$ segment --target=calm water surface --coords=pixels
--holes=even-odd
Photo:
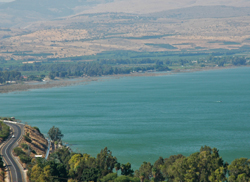
[[[243,68],[186,73],[165,76],[149,77],[128,77],[103,81],[92,82],[87,85],[80,85],[68,87],[47,89],[40,89],[23,92],[0,94],[0,116],[14,116],[33,126],[38,126],[44,134],[54,125],[60,128],[65,136],[63,140],[71,144],[73,149],[77,152],[89,153],[94,156],[106,145],[122,163],[131,162],[134,169],[138,168],[143,161],[155,162],[159,156],[166,157],[180,153],[188,155],[197,151],[204,145],[218,148],[224,160],[231,162],[234,158],[245,157],[250,158],[250,67]]]

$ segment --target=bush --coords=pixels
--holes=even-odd
[[[40,133],[41,133],[39,128],[35,126],[36,127],[32,127],[35,129]]]
[[[26,164],[31,162],[31,157],[30,157],[25,154],[23,154],[19,156],[22,163],[26,163]]]
[[[25,154],[25,153],[20,147],[16,147],[15,149],[14,147],[14,151],[15,155],[19,156],[23,154]]]
[[[23,138],[24,136],[25,141],[29,142],[30,144],[32,141],[28,136],[24,135]]]
[[[22,142],[21,146],[23,149],[28,150],[29,146],[27,144],[23,143]]]

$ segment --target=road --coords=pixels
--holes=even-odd
[[[8,125],[14,130],[14,138],[12,138],[12,136],[8,139],[7,140],[1,150],[1,154],[3,157],[5,164],[7,164],[9,171],[10,177],[10,181],[13,182],[23,182],[22,174],[18,164],[17,163],[12,154],[13,148],[16,147],[18,141],[22,135],[22,131],[20,126],[16,124],[6,123]]]

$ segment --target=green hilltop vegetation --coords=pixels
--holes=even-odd
[[[62,145],[50,155],[48,160],[41,158],[33,159],[28,165],[28,177],[31,182],[42,182],[46,181],[61,182],[76,182],[80,181],[107,182],[158,182],[162,181],[175,182],[194,182],[198,181],[209,182],[245,182],[250,180],[250,160],[246,158],[235,159],[230,165],[222,159],[219,154],[219,150],[215,148],[211,148],[207,146],[201,147],[200,151],[194,153],[189,156],[184,156],[181,154],[171,156],[167,158],[160,157],[153,163],[147,162],[143,162],[139,169],[134,171],[131,167],[131,163],[121,164],[118,160],[107,147],[101,150],[95,158],[85,153],[84,154],[72,152],[70,148]],[[51,139],[59,143],[63,143],[61,141],[63,135],[58,127],[52,127],[48,133]]]

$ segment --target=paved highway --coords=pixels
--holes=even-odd
[[[12,128],[12,132],[14,129],[14,139],[12,136],[6,141],[4,145],[1,149],[1,155],[2,155],[5,162],[8,166],[10,177],[10,182],[24,182],[21,171],[17,162],[14,158],[12,154],[13,148],[16,147],[18,141],[22,135],[22,131],[20,126],[16,124],[6,123],[8,125]]]

